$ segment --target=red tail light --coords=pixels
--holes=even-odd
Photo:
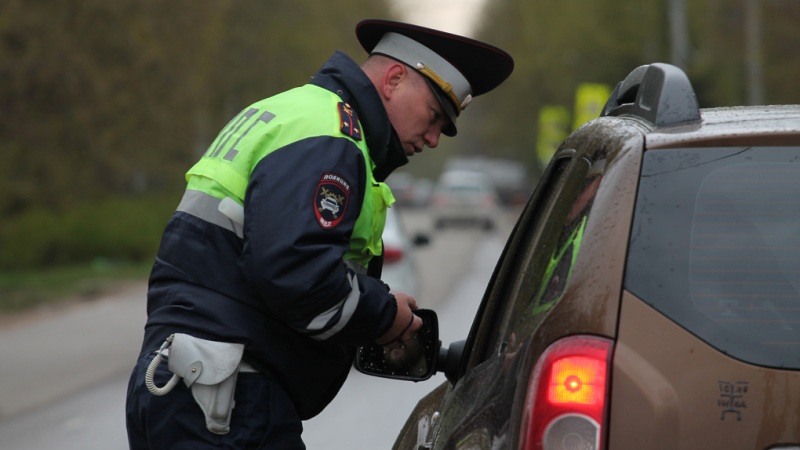
[[[590,449],[601,450],[604,446],[604,439],[609,375],[608,371],[611,359],[612,340],[591,336],[574,336],[557,341],[546,350],[537,362],[528,386],[520,440],[522,450],[557,450]]]
[[[402,260],[404,256],[403,248],[385,246],[384,249],[384,256],[383,256],[385,264],[389,264],[398,262]]]

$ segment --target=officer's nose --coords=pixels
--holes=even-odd
[[[438,146],[439,141],[442,131],[442,127],[439,125],[433,125],[424,136],[426,146],[430,148],[434,148]]]

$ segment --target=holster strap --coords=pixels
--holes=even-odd
[[[239,371],[244,348],[243,344],[228,343],[205,340],[184,334],[175,333],[169,351],[168,367],[171,372],[183,378],[184,383],[191,389],[193,397],[204,413],[207,429],[216,434],[225,434],[229,432],[230,417],[234,404],[234,395],[237,376]]]

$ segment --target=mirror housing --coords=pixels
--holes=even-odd
[[[455,384],[460,377],[461,361],[465,346],[467,340],[461,340],[452,343],[449,348],[440,348],[439,356],[436,369],[439,372],[443,372],[450,383]]]
[[[403,358],[399,359],[389,355],[389,346],[384,347],[376,344],[358,347],[355,360],[354,366],[359,372],[373,376],[419,382],[428,379],[438,372],[443,372],[451,383],[457,381],[459,374],[460,362],[464,349],[465,340],[453,343],[449,349],[443,348],[439,339],[438,317],[433,310],[419,309],[413,312],[423,320],[423,326],[417,333],[413,341],[397,348],[401,351],[403,356],[408,356],[407,350],[413,351],[411,359]]]
[[[376,344],[358,347],[354,364],[356,369],[365,374],[382,377],[415,381],[423,381],[429,379],[435,372],[435,366],[441,344],[439,340],[438,319],[433,310],[418,309],[413,312],[422,319],[423,324],[411,341],[401,345],[390,344],[383,346]]]

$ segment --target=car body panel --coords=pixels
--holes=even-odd
[[[631,294],[626,292],[622,301],[619,334],[614,356],[609,448],[616,449],[638,448],[657,449],[745,448],[752,449],[765,449],[774,444],[800,442],[800,372],[778,370],[750,365],[731,358],[706,344]]]
[[[507,423],[507,411],[511,410],[518,414],[522,409],[527,380],[534,363],[548,344],[564,336],[579,332],[610,336],[615,334],[624,258],[631,218],[631,204],[635,198],[638,168],[641,160],[642,130],[619,121],[616,139],[629,141],[619,143],[617,152],[610,154],[603,151],[603,142],[591,138],[567,141],[560,152],[574,171],[589,172],[592,166],[603,175],[603,182],[596,186],[599,203],[592,208],[593,214],[586,223],[585,239],[580,251],[591,256],[577,260],[563,294],[552,305],[532,303],[523,306],[521,310],[510,310],[501,319],[501,329],[515,327],[511,322],[527,309],[541,309],[549,317],[528,340],[505,339],[494,342],[480,342],[474,345],[486,347],[491,357],[470,361],[470,369],[447,394],[447,400],[436,410],[441,418],[435,429],[435,448],[457,447],[465,442],[488,442],[494,445],[516,441],[519,431],[518,424]],[[543,206],[540,211],[526,211],[529,221],[543,215],[564,216],[582,202],[575,186],[557,185],[554,194],[562,195],[565,190],[574,190],[575,205],[554,202]],[[525,301],[529,287],[504,285],[487,291],[486,296],[507,296],[512,299],[499,301]],[[416,423],[431,414],[431,409],[438,399],[425,398],[424,405],[411,418],[409,423]],[[550,237],[532,232],[530,248],[538,247],[537,242]],[[500,267],[494,279],[504,271],[516,271],[517,267]],[[416,442],[413,436],[402,436],[401,443]],[[417,433],[413,426],[404,432]],[[518,280],[518,284],[524,284],[529,280]]]
[[[635,232],[634,216],[645,154],[677,148],[736,147],[787,145],[800,146],[800,106],[702,109],[688,120],[658,127],[639,116],[609,114],[583,125],[564,141],[545,170],[511,234],[490,281],[465,345],[460,371],[453,384],[446,383],[420,402],[398,438],[395,449],[518,449],[529,424],[522,422],[529,412],[529,384],[538,361],[551,345],[574,335],[598,337],[612,340],[607,403],[601,440],[604,449],[800,448],[800,371],[763,367],[741,361],[715,348],[624,288],[630,238]],[[419,433],[421,423],[428,423],[424,437]],[[677,85],[685,99],[685,86]]]
[[[450,382],[444,382],[421,399],[414,410],[414,414],[410,415],[400,432],[399,437],[394,444],[393,449],[411,449],[426,448],[421,446],[430,444],[433,438],[434,429],[438,426],[438,421],[441,416],[442,402],[446,394],[450,391],[451,387]]]
[[[702,110],[702,122],[661,130],[655,130],[647,135],[647,148],[652,149],[670,147],[705,146],[725,145],[735,139],[738,145],[789,145],[797,143],[797,128],[800,121],[800,112],[795,105],[773,105],[771,106],[712,108]]]

